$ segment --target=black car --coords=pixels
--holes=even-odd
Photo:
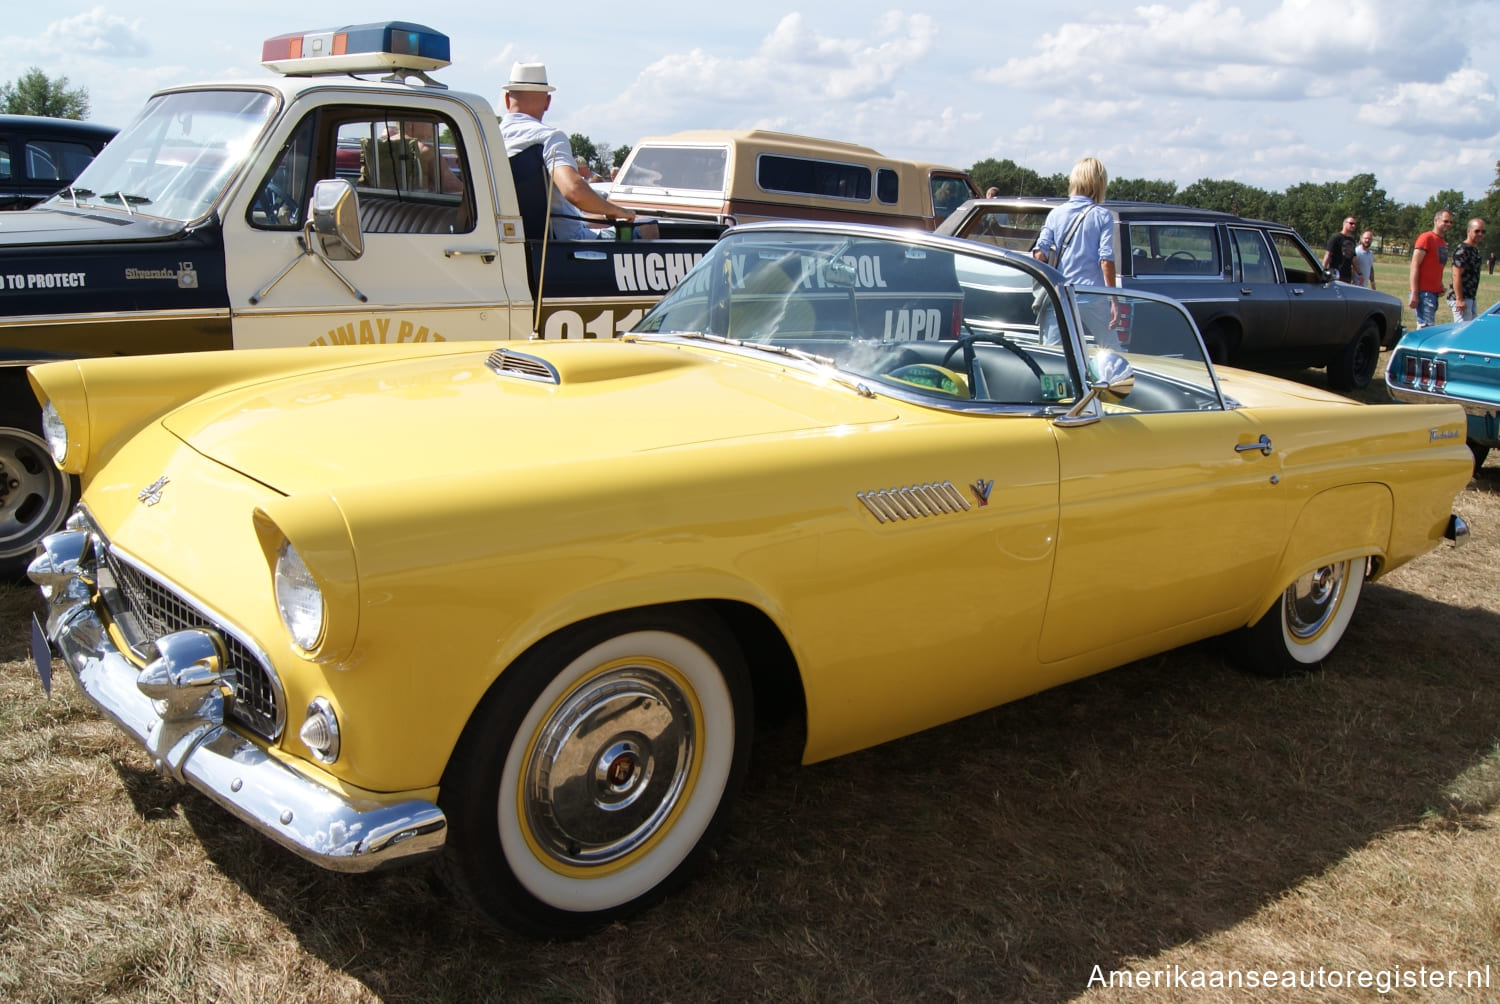
[[[25,209],[45,199],[71,183],[116,133],[112,127],[72,120],[37,116],[0,115],[0,210]]]
[[[1189,309],[1215,362],[1251,368],[1303,365],[1327,368],[1328,385],[1336,389],[1361,389],[1368,385],[1376,370],[1381,347],[1393,345],[1401,334],[1401,302],[1393,296],[1344,283],[1322,267],[1320,256],[1289,226],[1212,211],[1164,204],[1106,201],[1116,218],[1115,251],[1119,286],[1153,291],[1179,300]],[[1055,198],[1015,197],[966,201],[937,231],[1025,252],[1033,246],[1048,212],[1064,200]]]

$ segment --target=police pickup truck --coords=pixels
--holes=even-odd
[[[263,43],[262,62],[275,77],[162,89],[69,188],[36,208],[0,218],[0,576],[20,573],[37,543],[66,517],[76,488],[51,464],[24,367],[41,361],[88,356],[294,345],[350,345],[462,339],[608,338],[625,331],[703,255],[722,226],[661,223],[661,240],[568,242],[542,241],[548,204],[540,163],[513,176],[493,108],[481,97],[450,91],[427,74],[449,64],[449,38],[419,24],[388,22],[276,37]]]

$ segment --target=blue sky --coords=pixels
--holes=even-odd
[[[1009,158],[1044,173],[1065,172],[1080,155],[1099,155],[1114,177],[1166,178],[1185,186],[1200,178],[1229,178],[1272,190],[1370,172],[1394,199],[1417,203],[1446,188],[1477,198],[1493,183],[1500,150],[1500,27],[1495,0],[1284,0],[1261,3],[1195,0],[926,4],[823,2],[802,7],[772,3],[693,4],[635,0],[628,4],[431,3],[358,12],[365,5],[261,0],[233,12],[213,3],[15,3],[0,28],[0,81],[13,80],[30,65],[89,89],[93,120],[123,126],[155,88],[172,84],[267,75],[258,63],[261,41],[276,34],[388,19],[422,22],[451,36],[454,65],[434,75],[451,87],[494,99],[514,59],[543,59],[558,90],[548,121],[615,146],[682,129],[762,127],[864,143],[886,154],[968,167],[984,157]]]

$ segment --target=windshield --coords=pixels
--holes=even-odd
[[[925,247],[895,238],[773,231],[732,234],[720,242],[688,277],[644,318],[635,331],[704,334],[806,352],[855,375],[897,391],[941,399],[1044,406],[1073,400],[1079,382],[1056,336],[1055,307],[1045,292],[1041,324],[1034,304],[1033,275],[1016,264]]]
[[[242,163],[275,109],[276,99],[270,92],[240,90],[197,90],[153,96],[136,119],[115,137],[71,185],[50,200],[54,204],[90,205],[185,222],[201,218],[212,208]]]
[[[925,245],[897,235],[781,230],[745,230],[726,236],[634,329],[639,332],[725,339],[836,367],[873,389],[949,407],[1012,406],[1033,413],[1076,403],[1083,385],[1069,332],[1077,329],[1088,368],[1103,350],[1129,357],[1137,372],[1136,391],[1113,403],[1125,411],[1215,410],[1224,406],[1192,320],[1180,306],[1163,298],[1104,288],[1057,289],[1014,259],[997,258],[977,243],[973,254]]]

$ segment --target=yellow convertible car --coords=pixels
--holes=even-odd
[[[952,238],[854,225],[785,223],[736,228],[622,340],[284,350],[52,363],[30,370],[54,458],[85,487],[68,529],[47,539],[29,571],[49,601],[32,643],[45,684],[59,656],[87,695],[170,775],[199,789],[263,834],[324,867],[355,872],[439,853],[461,894],[496,921],[539,936],[579,934],[651,903],[684,880],[721,827],[747,764],[756,700],[772,692],[804,713],[807,762],[857,750],[1201,638],[1242,631],[1234,650],[1261,672],[1288,673],[1328,658],[1345,631],[1364,583],[1468,530],[1451,509],[1471,470],[1463,413],[1456,405],[1365,406],[1304,386],[1213,367],[1185,309],[1152,293],[1066,287],[1032,258]]]

